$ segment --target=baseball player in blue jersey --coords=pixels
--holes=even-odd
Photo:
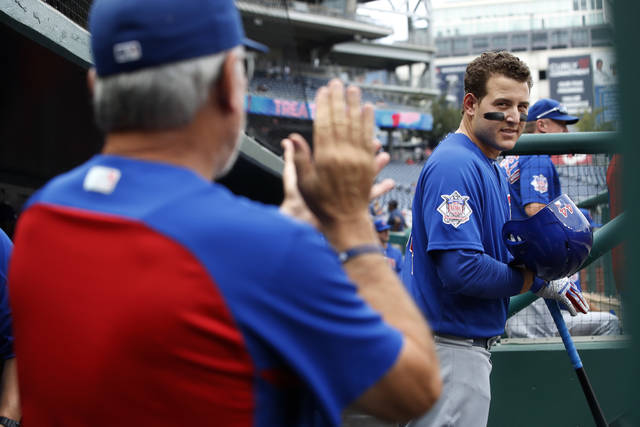
[[[519,156],[506,156],[500,164],[507,174],[511,199],[512,219],[524,219],[534,215],[562,193],[558,173],[549,155],[523,155]],[[533,338],[560,335],[544,301],[540,299],[532,303],[509,319],[505,329],[508,337]],[[548,133],[568,133],[568,125],[577,123],[580,117],[569,115],[564,105],[553,99],[544,98],[539,100],[529,108],[525,133],[543,134]],[[608,312],[595,311],[573,317],[563,310],[563,316],[569,332],[574,336],[585,335],[614,335],[620,332],[618,317]],[[580,289],[578,272],[571,278]]]
[[[238,153],[245,117],[246,76],[243,64],[244,46],[258,46],[244,37],[241,18],[233,0],[94,0],[89,20],[94,68],[89,74],[96,120],[106,135],[102,153],[48,183],[30,199],[18,223],[9,276],[24,417],[34,426],[274,426],[339,425],[342,411],[348,406],[389,420],[406,420],[429,409],[439,395],[441,384],[431,331],[384,256],[367,210],[373,180],[386,157],[375,157],[373,106],[361,104],[360,90],[335,80],[318,90],[315,105],[313,154],[303,137],[294,134],[284,141],[286,198],[280,210],[238,197],[212,181],[228,172]],[[318,231],[298,218],[314,216]]]
[[[506,156],[500,164],[507,174],[510,188],[512,219],[519,219],[528,218],[536,213],[552,200],[560,196],[561,192],[559,177],[555,167],[549,155],[528,155],[526,156]],[[557,101],[545,98],[538,101],[529,108],[525,133],[563,133],[568,132],[567,125],[575,124],[580,118],[569,115],[565,107]]]
[[[501,152],[513,148],[524,127],[529,101],[531,79],[528,67],[516,57],[506,52],[483,53],[470,63],[466,69],[462,119],[458,131],[445,137],[427,161],[418,181],[413,206],[412,232],[405,257],[410,257],[403,270],[403,280],[432,326],[443,377],[443,394],[430,412],[411,422],[410,426],[483,426],[487,423],[490,400],[490,348],[495,339],[503,333],[510,296],[531,290],[568,303],[565,289],[558,292],[554,286],[534,277],[532,271],[509,265],[511,257],[501,237],[502,226],[510,217],[507,180],[495,160]]]

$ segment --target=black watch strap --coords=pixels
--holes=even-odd
[[[18,427],[20,426],[20,422],[3,416],[0,416],[0,425],[7,427]]]

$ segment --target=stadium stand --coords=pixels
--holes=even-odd
[[[396,187],[388,193],[380,197],[381,202],[385,207],[389,200],[396,200],[401,211],[411,211],[416,184],[423,166],[424,162],[413,164],[407,164],[403,162],[391,161],[380,173],[378,177],[379,180],[390,178],[396,182]]]

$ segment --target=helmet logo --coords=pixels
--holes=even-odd
[[[529,183],[533,186],[534,190],[540,193],[544,193],[548,191],[548,183],[547,179],[544,175],[540,174],[541,175],[534,175],[532,181]]]
[[[473,212],[468,202],[470,196],[462,196],[458,191],[454,191],[451,195],[441,195],[443,201],[436,210],[443,216],[443,223],[452,225],[456,228],[462,224],[468,221]]]
[[[560,213],[561,214],[566,218],[568,217],[568,213],[574,214],[573,213],[573,208],[568,204],[564,203],[564,205],[561,201],[557,201],[554,203]]]

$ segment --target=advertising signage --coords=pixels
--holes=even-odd
[[[590,54],[581,56],[561,57],[550,57],[548,66],[547,75],[550,87],[550,97],[559,101],[566,106],[570,114],[579,114],[584,111],[591,110],[593,103],[593,79]]]

